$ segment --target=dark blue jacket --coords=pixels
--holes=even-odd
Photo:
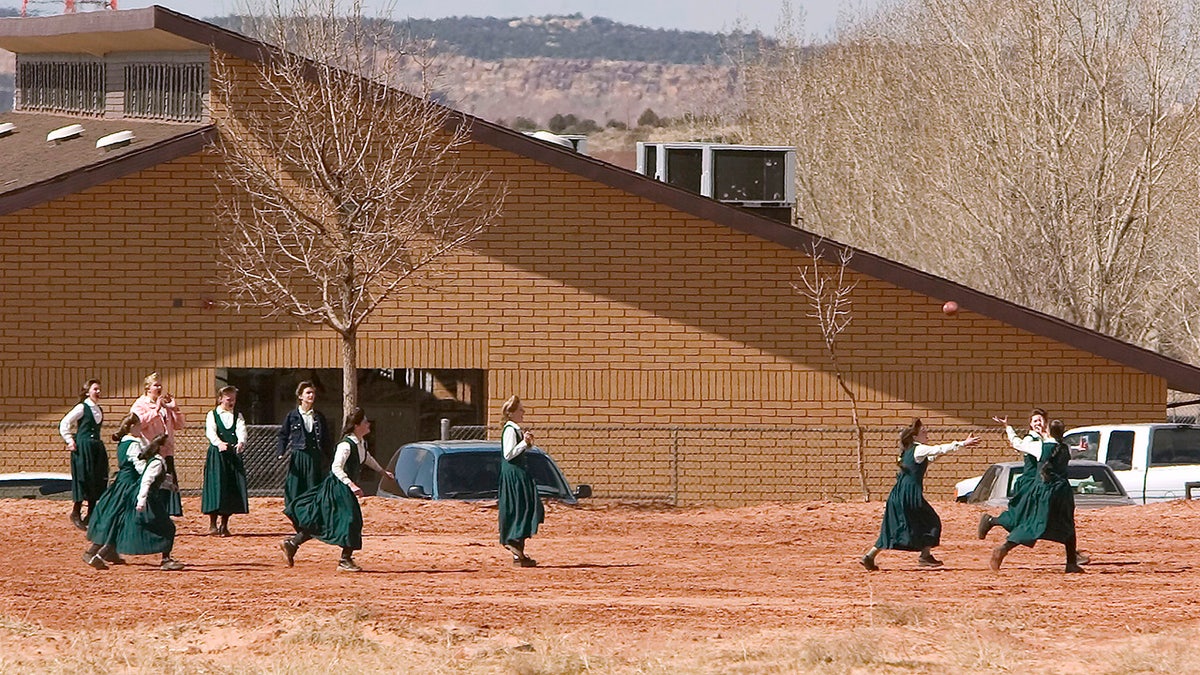
[[[282,458],[289,451],[302,451],[305,446],[305,429],[302,416],[298,408],[293,408],[286,417],[278,432],[277,457]],[[320,411],[314,410],[314,420],[313,427],[318,439],[318,443],[323,459],[331,460],[332,454],[331,450],[332,444],[331,433],[326,419]]]

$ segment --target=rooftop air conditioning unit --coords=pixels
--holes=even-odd
[[[637,172],[728,204],[759,209],[791,209],[795,202],[795,148],[780,146],[753,146],[690,142],[684,143],[658,143],[638,142],[637,147]]]

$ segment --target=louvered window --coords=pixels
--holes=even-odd
[[[82,61],[64,62],[23,62],[18,63],[16,107],[20,110],[91,115],[103,115],[105,102],[105,69],[103,63]]]
[[[202,120],[204,92],[206,88],[205,65],[201,63],[158,63],[154,64],[133,64],[125,66],[124,116],[190,122],[198,122]]]

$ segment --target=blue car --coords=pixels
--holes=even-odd
[[[467,440],[463,441],[430,441],[411,443],[403,446],[394,453],[387,467],[396,477],[394,481],[383,475],[377,494],[384,497],[442,500],[447,499],[473,500],[497,498],[500,466],[502,458],[500,441]],[[533,476],[541,496],[572,504],[591,495],[590,485],[579,485],[574,491],[554,460],[539,448],[534,447],[526,451],[527,469]]]

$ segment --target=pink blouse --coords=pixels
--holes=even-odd
[[[136,400],[129,411],[138,415],[142,426],[142,435],[146,438],[151,440],[160,434],[167,434],[168,438],[161,450],[161,456],[173,456],[175,445],[175,432],[184,427],[184,418],[174,401],[164,406],[160,406],[147,395],[143,395]]]

